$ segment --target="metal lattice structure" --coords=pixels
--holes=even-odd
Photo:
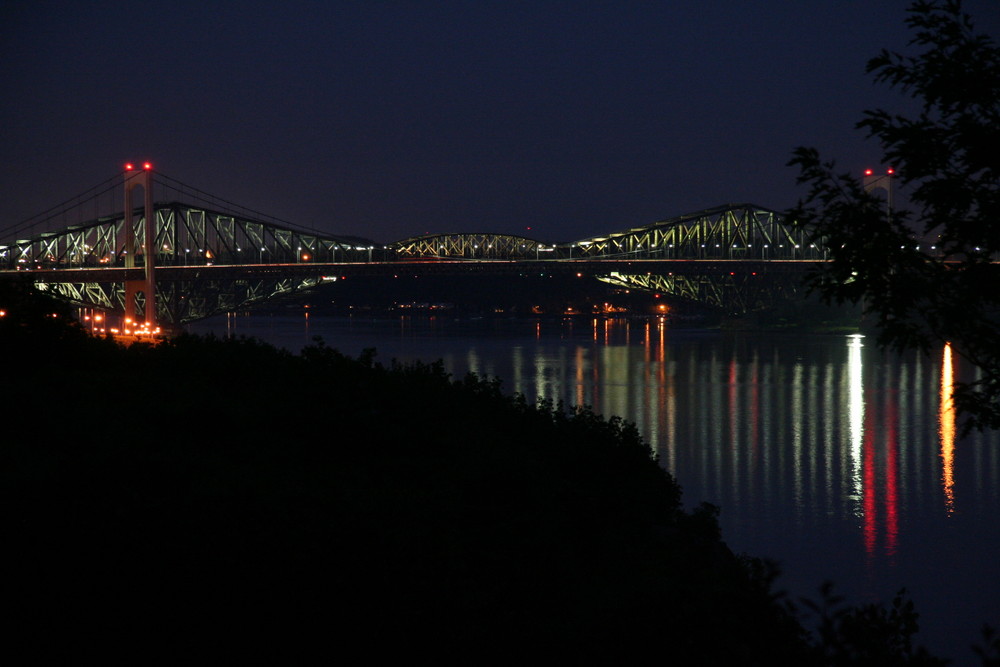
[[[715,272],[675,274],[626,274],[614,272],[598,278],[603,281],[621,287],[671,295],[675,298],[697,302],[715,307],[732,314],[743,314],[770,308],[782,301],[801,297],[805,293],[800,274],[787,272],[774,274],[735,272]]]
[[[256,277],[232,279],[197,276],[182,280],[159,279],[156,286],[156,321],[165,323],[178,324],[194,321],[222,313],[249,308],[272,300],[278,297],[314,288],[330,280],[322,276],[287,277]],[[97,282],[37,282],[36,288],[76,304],[114,312],[126,312],[126,291],[123,282]],[[144,301],[139,304],[144,307]]]
[[[393,252],[395,257],[402,260],[422,258],[453,259],[457,258],[472,259],[497,260],[541,259],[554,252],[555,246],[545,244],[533,239],[511,235],[484,233],[458,233],[454,234],[437,234],[414,237],[393,243],[389,247]]]
[[[156,284],[156,321],[177,324],[260,303],[281,295],[314,287],[325,281],[323,275],[297,275],[291,270],[277,270],[274,274],[218,278],[199,275],[198,267],[241,266],[297,266],[310,263],[366,262],[376,260],[375,245],[370,240],[351,237],[325,237],[295,229],[175,202],[155,205],[154,265],[161,268]],[[35,281],[37,287],[77,304],[126,313],[128,299],[125,279],[118,275],[122,269],[145,266],[146,230],[144,209],[134,209],[131,226],[123,214],[104,217],[57,232],[47,232],[0,247],[0,267],[8,271],[45,271],[46,277]],[[90,277],[68,272],[65,282],[51,279],[53,271],[93,268]],[[189,267],[183,277],[162,276],[162,267]],[[137,297],[144,308],[145,294]],[[129,261],[130,247],[136,255]]]
[[[824,249],[803,228],[787,223],[781,215],[769,209],[751,204],[736,204],[722,206],[663,220],[639,227],[567,243],[548,244],[520,236],[483,233],[434,234],[414,237],[389,245],[397,259],[429,258],[450,259],[456,258],[508,260],[531,259],[672,259],[821,260],[826,258]]]
[[[598,236],[559,246],[561,256],[579,258],[638,259],[821,260],[826,259],[825,251],[804,228],[787,222],[781,215],[771,210],[751,204],[732,204],[664,220],[647,225],[602,236]]]
[[[372,260],[375,245],[371,240],[348,237],[328,237],[175,202],[155,205],[155,266],[188,266],[222,264],[281,264],[305,262],[355,262]],[[47,232],[0,247],[0,266],[8,270],[46,268],[125,267],[129,232],[126,228],[124,214],[97,219],[82,225],[71,226],[60,232]],[[132,233],[136,250],[140,254],[145,245],[144,216],[137,208]],[[145,257],[136,256],[136,265],[142,265]]]
[[[802,273],[800,264],[824,260],[827,254],[800,226],[786,222],[777,212],[750,204],[728,205],[663,220],[643,226],[568,243],[548,243],[516,235],[483,232],[422,235],[383,245],[368,239],[344,236],[323,236],[289,226],[177,202],[152,205],[154,225],[145,226],[145,209],[133,209],[131,217],[119,213],[0,246],[0,272],[34,272],[36,286],[77,304],[127,313],[146,303],[140,281],[147,253],[155,253],[155,320],[175,325],[264,302],[283,294],[314,288],[328,279],[323,273],[404,263],[439,272],[476,269],[499,271],[512,263],[546,263],[563,271],[585,266],[604,281],[625,287],[660,292],[713,305],[734,312],[749,312],[796,293]],[[712,262],[799,263],[797,270],[764,276],[721,272]],[[668,271],[636,272],[635,263],[674,263]],[[147,244],[147,228],[155,238]]]

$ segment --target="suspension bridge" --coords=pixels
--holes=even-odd
[[[653,291],[742,313],[766,308],[778,300],[801,297],[804,271],[827,258],[826,251],[804,230],[772,210],[751,204],[727,204],[599,236],[564,242],[548,242],[516,235],[481,232],[427,234],[390,242],[352,236],[325,235],[233,204],[156,172],[147,164],[127,167],[124,172],[46,212],[0,232],[0,278],[30,280],[36,288],[85,308],[116,315],[138,326],[175,326],[229,311],[251,308],[274,298],[347,278],[405,274],[506,275],[535,271],[584,275],[626,288]],[[120,202],[124,186],[124,204],[100,214],[101,198]],[[82,211],[95,211],[85,219]]]

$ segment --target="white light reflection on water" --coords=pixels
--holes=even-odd
[[[853,493],[852,499],[856,502],[854,512],[856,516],[863,516],[861,502],[864,492],[862,477],[862,466],[861,462],[865,435],[864,420],[865,413],[863,383],[863,369],[861,349],[863,347],[861,335],[854,335],[849,337],[848,388],[848,404],[850,448],[850,475]]]

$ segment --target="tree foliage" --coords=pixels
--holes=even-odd
[[[1000,272],[995,263],[1000,254],[1000,50],[991,37],[978,33],[958,0],[919,0],[910,6],[906,23],[915,32],[910,44],[918,52],[905,55],[884,50],[868,62],[867,70],[876,80],[918,101],[920,110],[913,118],[880,109],[866,111],[857,126],[881,144],[884,162],[895,167],[898,179],[907,190],[911,209],[890,209],[850,174],[836,172],[835,162],[822,160],[816,149],[799,147],[790,163],[800,168],[799,182],[811,186],[807,197],[788,214],[800,223],[811,226],[831,251],[831,263],[812,277],[812,284],[828,301],[862,303],[866,314],[876,322],[881,343],[894,348],[928,350],[949,341],[957,353],[982,370],[978,379],[957,385],[956,404],[971,427],[1000,427]]]
[[[894,597],[890,606],[869,603],[858,606],[845,606],[841,597],[834,594],[832,584],[826,581],[820,589],[821,602],[803,599],[803,606],[818,618],[815,647],[819,664],[834,666],[858,665],[943,667],[949,661],[934,656],[921,646],[915,645],[914,638],[918,631],[918,614],[903,588]]]

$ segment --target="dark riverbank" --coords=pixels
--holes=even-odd
[[[773,590],[764,565],[732,554],[721,538],[711,510],[682,511],[679,486],[658,466],[633,430],[621,422],[526,405],[477,380],[453,382],[433,366],[393,369],[317,347],[297,357],[257,343],[182,337],[152,349],[91,339],[42,308],[26,319],[14,308],[0,329],[0,338],[17,391],[4,406],[12,417],[3,454],[6,524],[15,552],[13,596],[25,631],[42,630],[53,644],[70,628],[91,630],[91,642],[138,635],[162,643],[202,634],[268,643],[289,631],[298,634],[289,652],[307,642],[362,647],[375,656],[403,644],[409,651],[442,655],[525,653],[545,646],[563,656],[628,655],[656,644],[690,663],[825,663],[830,641],[880,652],[911,650],[900,618],[864,617],[876,640],[841,637],[812,641]]]

